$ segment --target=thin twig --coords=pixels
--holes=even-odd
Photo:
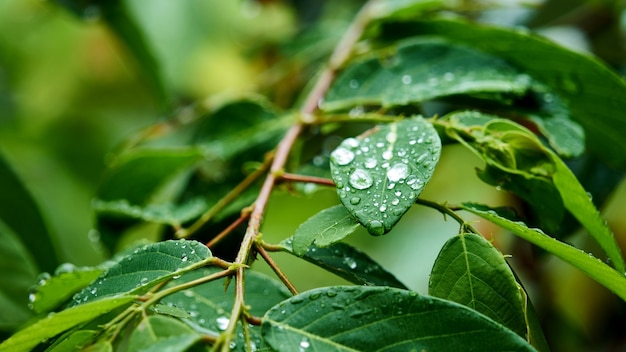
[[[429,207],[438,211],[445,216],[449,216],[455,220],[461,227],[461,229],[465,229],[471,232],[477,234],[481,234],[454,211],[459,209],[458,207],[445,205],[439,203],[418,198],[415,203],[418,204]]]
[[[206,244],[207,248],[211,248],[225,237],[231,233],[234,229],[246,221],[250,216],[250,211],[248,207],[241,212],[241,216],[237,219],[226,228],[217,235]]]
[[[263,247],[263,246],[257,243],[255,246],[256,251],[257,251],[280,279],[285,285],[293,295],[297,295],[299,293],[295,287],[272,258]]]
[[[280,181],[298,182],[305,183],[312,183],[320,185],[330,186],[334,187],[335,185],[332,179],[325,178],[313,176],[295,174],[287,173],[283,173],[278,176]]]

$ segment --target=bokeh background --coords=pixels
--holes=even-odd
[[[124,1],[153,53],[165,91],[156,90],[141,60],[104,22],[99,8],[84,1],[0,0],[0,151],[32,194],[53,237],[55,249],[62,260],[80,266],[97,264],[107,258],[90,236],[94,224],[91,202],[112,154],[135,133],[168,120],[178,106],[222,96],[259,92],[268,96],[278,106],[288,109],[341,35],[359,6],[360,1],[284,0],[251,1],[181,0]],[[573,268],[482,222],[479,226],[510,259],[531,294],[554,351],[626,351],[626,304]],[[626,1],[580,1],[576,0],[530,1],[457,1],[468,12],[476,20],[506,26],[528,27],[572,49],[596,55],[618,72],[626,73]],[[361,230],[347,240],[373,257],[411,288],[423,293],[427,292],[428,274],[442,244],[459,230],[456,224],[430,209],[414,207],[388,236],[373,238]],[[427,199],[453,203],[471,200],[494,205],[515,204],[517,200],[480,182],[473,171],[481,162],[460,147],[446,147],[434,178],[421,196]],[[307,195],[279,192],[272,197],[263,229],[264,240],[275,243],[291,235],[299,224],[320,210],[338,202],[333,190],[320,190]],[[626,250],[626,184],[620,171],[611,170],[609,180],[614,192],[597,201],[621,245]],[[277,254],[276,258],[299,290],[344,282],[290,256]],[[597,250],[581,231],[566,240],[590,251]],[[8,193],[0,183],[0,201],[9,203]],[[259,262],[258,270],[271,272]]]

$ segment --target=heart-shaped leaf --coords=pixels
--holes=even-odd
[[[332,152],[330,160],[331,172],[341,201],[354,217],[373,235],[381,235],[387,233],[413,204],[434,172],[434,168],[440,157],[441,142],[437,133],[431,124],[421,117],[413,117],[378,126],[355,138],[347,138]]]

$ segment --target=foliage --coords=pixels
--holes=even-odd
[[[626,82],[600,59],[568,49],[528,31],[471,21],[491,8],[482,2],[370,0],[361,7],[332,49],[318,36],[330,27],[324,14],[286,44],[266,43],[255,49],[269,61],[266,86],[247,94],[219,95],[185,105],[185,91],[167,79],[132,1],[58,1],[53,5],[89,19],[95,12],[136,62],[145,86],[169,119],[155,123],[131,136],[108,157],[108,165],[92,201],[96,228],[90,236],[111,259],[100,264],[79,267],[66,263],[37,203],[6,158],[0,154],[0,184],[6,191],[0,199],[0,229],[3,277],[0,281],[0,301],[5,308],[0,318],[0,328],[8,334],[0,351],[128,350],[315,351],[499,350],[550,351],[522,271],[491,239],[493,229],[485,226],[484,219],[577,269],[609,291],[623,305],[626,301],[626,266],[619,246],[625,239],[615,236],[597,208],[608,195],[587,184],[585,174],[614,172],[617,176],[604,186],[613,191],[626,166],[626,121],[620,104],[626,100]],[[357,245],[346,242],[352,233],[397,236],[394,230],[416,206],[434,209],[459,225],[440,250],[431,270],[428,292],[416,292]],[[481,204],[482,198],[454,204],[426,199],[421,192],[433,181],[447,177],[436,170],[447,150],[461,147],[484,163],[475,171],[482,182],[512,195],[509,207]],[[276,244],[267,239],[262,223],[277,193],[308,195],[322,188],[335,190],[338,201],[302,222],[293,234],[284,234]],[[298,291],[284,268],[273,259],[281,252],[343,278],[347,283]],[[597,247],[595,255],[569,242],[577,228],[576,221]],[[598,168],[577,170],[575,161],[593,158]],[[265,262],[279,279],[257,272],[258,262]],[[308,83],[293,77],[295,72],[315,77]],[[470,177],[472,170],[460,168],[453,171]],[[402,258],[408,267],[412,258]]]

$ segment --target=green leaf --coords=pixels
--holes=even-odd
[[[482,205],[470,203],[463,203],[462,208],[510,231],[516,235],[544,249],[568,263],[579,269],[617,295],[624,300],[626,300],[626,273],[617,271],[613,269],[600,260],[587,253],[569,245],[559,241],[547,235],[539,229],[532,229],[527,227],[524,223],[510,220],[503,216],[494,209]]]
[[[153,316],[149,316],[141,321],[137,327],[135,328],[130,336],[128,350],[131,351],[175,351],[183,351],[190,347],[200,340],[201,336],[185,324],[174,318],[158,315]]]
[[[313,242],[319,247],[326,247],[341,240],[353,232],[358,228],[359,224],[343,205],[337,205],[332,207],[325,209],[308,219],[297,228],[295,233],[291,239],[293,251],[297,256],[302,256]]]
[[[82,351],[83,347],[91,343],[98,335],[98,331],[92,330],[79,330],[71,333],[65,338],[61,341],[52,345],[52,346],[45,351],[50,352],[74,352],[78,350]]]
[[[59,264],[55,248],[50,235],[43,218],[34,199],[13,170],[0,153],[0,185],[2,185],[2,197],[0,197],[0,219],[15,233],[22,244],[31,254],[40,271],[47,271],[52,272]]]
[[[406,17],[410,18],[414,18],[422,12],[430,10],[435,10],[445,8],[449,5],[450,1],[448,0],[389,0],[385,1],[373,2],[369,10],[374,19],[379,19],[402,18]]]
[[[487,96],[491,94],[495,100],[500,100],[500,95],[522,96],[530,87],[531,81],[528,75],[522,74],[504,60],[467,47],[436,38],[427,38],[401,41],[391,56],[390,49],[381,50],[376,57],[351,64],[339,75],[326,95],[321,106],[326,111],[345,109],[358,105],[379,105],[386,107],[415,104],[439,98],[462,94]]]
[[[87,267],[77,268],[70,264],[64,264],[57,269],[54,276],[47,279],[40,279],[35,289],[29,297],[31,308],[37,313],[41,313],[51,311],[59,306],[70,298],[76,293],[87,286],[103,273],[104,269],[96,267]]]
[[[339,286],[311,290],[293,297],[269,310],[263,319],[262,333],[265,340],[277,351],[295,351],[309,349],[313,351],[394,351],[427,350],[466,351],[470,350],[533,351],[532,347],[515,333],[486,317],[462,305],[432,297],[419,295],[414,292],[384,287]]]
[[[126,199],[111,201],[94,200],[91,205],[101,218],[108,218],[135,219],[149,222],[179,226],[184,223],[198,217],[206,209],[206,205],[201,199],[195,198],[184,204],[177,205],[172,203],[156,204],[149,204],[145,206],[132,205]]]
[[[162,304],[182,310],[188,313],[190,317],[181,319],[199,333],[217,336],[228,326],[231,311],[233,307],[234,285],[229,285],[226,291],[223,280],[215,280],[171,295],[161,300]],[[251,271],[246,272],[245,290],[246,304],[249,308],[250,315],[261,316],[273,306],[291,296],[282,284],[262,274]],[[187,282],[210,275],[219,270],[215,268],[205,268],[188,273],[168,284],[167,287]],[[251,339],[258,350],[265,345],[261,339],[258,327],[250,327]],[[236,345],[235,350],[245,350],[245,342],[239,326],[239,332],[234,340]]]
[[[27,298],[29,289],[36,281],[38,270],[30,254],[16,234],[0,219],[0,272],[4,273],[0,277],[0,318],[0,331],[14,331],[26,322],[32,316],[32,312],[27,307],[28,302]]]
[[[550,104],[558,96],[568,109],[569,117],[583,126],[587,140],[587,148],[610,165],[622,168],[626,165],[626,141],[622,133],[626,128],[622,102],[626,100],[626,83],[621,77],[597,59],[565,48],[548,40],[525,31],[476,24],[458,20],[430,20],[391,24],[387,25],[382,36],[391,39],[404,38],[415,35],[431,36],[436,35],[463,45],[469,45],[474,48],[507,61],[512,65],[548,87],[552,91],[542,94],[541,99],[543,104]]]
[[[29,351],[43,341],[59,334],[73,327],[85,322],[89,321],[114,309],[129,304],[138,297],[136,296],[123,296],[121,297],[111,297],[105,298],[96,302],[90,302],[82,305],[69,308],[58,313],[49,315],[45,318],[25,328],[9,338],[0,345],[0,352],[14,352]]]
[[[171,240],[147,245],[135,250],[132,254],[123,257],[90,285],[74,296],[72,304],[77,305],[96,300],[109,296],[130,293],[142,294],[155,285],[166,280],[202,266],[208,265],[212,258],[211,253],[205,245],[195,241],[187,241],[183,239],[178,241]]]
[[[431,124],[420,117],[413,117],[377,126],[355,138],[347,138],[331,154],[330,162],[332,177],[336,185],[341,202],[358,221],[373,235],[381,235],[389,232],[411,206],[430,179],[440,156],[441,142],[437,133]]]
[[[507,327],[525,339],[527,331],[521,291],[511,270],[500,252],[481,236],[468,233],[462,233],[447,241],[442,248],[434,264],[429,283],[429,294],[438,297],[459,303],[474,309]]]
[[[386,286],[406,289],[406,286],[402,283],[392,274],[387,271],[367,255],[359,250],[345,243],[336,243],[324,248],[313,245],[309,247],[302,257],[307,261],[320,267],[358,285],[381,286]],[[281,242],[281,245],[285,251],[294,254],[291,243],[291,237]]]

